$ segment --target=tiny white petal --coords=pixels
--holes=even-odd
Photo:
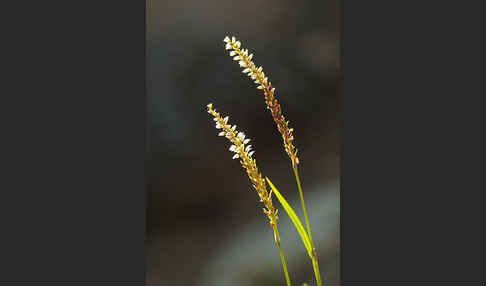
[[[217,129],[221,129],[221,125],[218,123],[217,122],[216,127]]]
[[[234,159],[239,158],[239,156],[240,155],[236,154],[231,158]]]
[[[265,88],[261,85],[257,87],[257,89],[261,89]]]
[[[247,67],[246,63],[244,61],[240,61],[239,64],[241,67]]]
[[[225,48],[227,49],[225,50],[228,50],[232,48],[230,44],[228,44],[230,43],[226,44]]]
[[[251,150],[251,146],[253,145],[249,145],[245,148],[245,152],[247,152]]]
[[[206,106],[211,109],[212,109],[212,103],[210,103]]]
[[[225,123],[227,123],[229,118],[229,116],[227,116],[223,119]]]
[[[258,72],[262,72],[262,69],[264,68],[260,67],[256,70],[258,70]]]
[[[218,136],[222,136],[226,135],[226,132],[223,131],[219,133]]]
[[[235,45],[236,45],[237,48],[240,48],[241,44],[241,42],[240,41],[236,41]]]
[[[234,125],[231,129],[234,131],[236,129],[236,125]]]
[[[251,140],[249,139],[245,139],[244,142],[244,144],[246,144]]]
[[[247,73],[251,70],[248,68],[245,69],[241,72],[246,73]]]
[[[235,56],[236,54],[236,52],[235,51],[231,51],[230,54],[230,56]]]
[[[236,39],[233,35],[232,40],[233,43],[234,41],[235,43]]]
[[[251,157],[253,155],[255,151],[252,151],[247,155]]]
[[[236,146],[235,145],[231,145],[229,149],[230,151],[235,152],[236,152]]]
[[[215,118],[212,119],[215,121],[217,121],[219,119],[215,117]]]
[[[233,58],[235,61],[240,59],[240,56],[236,56]]]
[[[224,39],[224,42],[229,42],[230,40],[230,39],[227,35]]]
[[[248,59],[250,62],[253,56],[253,54],[250,54],[248,57]]]

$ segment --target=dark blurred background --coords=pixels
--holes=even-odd
[[[286,118],[294,129],[295,143],[301,162],[299,170],[308,207],[313,235],[319,254],[321,273],[327,286],[339,285],[339,38],[339,1],[241,0],[153,0],[147,4],[147,79],[148,93],[146,187],[147,196],[146,233],[146,285],[178,285],[227,286],[285,285],[277,248],[256,194],[252,189],[246,173],[228,150],[230,143],[224,138],[218,136],[211,117],[206,111],[206,105],[210,102],[251,138],[258,165],[264,176],[268,176],[291,203],[303,221],[297,189],[290,162],[283,148],[281,139],[270,114],[265,107],[263,95],[230,57],[224,48],[223,37],[234,36],[254,55],[253,61],[262,68],[273,84]],[[279,229],[293,285],[315,285],[311,264],[296,232],[278,201],[274,198],[274,204],[280,211]]]

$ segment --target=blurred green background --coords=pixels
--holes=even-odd
[[[146,242],[146,285],[256,286],[285,284],[277,248],[256,194],[252,189],[246,173],[228,150],[230,143],[224,138],[218,136],[211,117],[206,111],[206,105],[210,102],[251,138],[259,168],[264,176],[268,176],[291,203],[303,222],[297,188],[290,163],[270,113],[266,110],[263,95],[241,70],[224,49],[223,37],[235,35],[254,56],[254,62],[263,68],[273,85],[286,118],[294,129],[295,142],[301,162],[299,170],[308,207],[313,236],[317,247],[324,285],[331,286],[339,285],[339,71],[340,10],[338,0],[310,1],[267,0],[234,1],[153,0],[147,4],[147,151],[146,174],[147,209]],[[280,211],[279,229],[293,285],[315,285],[311,264],[298,235],[278,201],[274,198],[274,204]]]

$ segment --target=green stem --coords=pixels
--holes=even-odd
[[[297,168],[297,166],[294,166],[293,169],[296,179],[298,187],[301,203],[305,219],[307,231],[310,239],[312,249],[314,249],[314,245],[311,233],[309,221],[308,216],[306,209],[305,203],[302,190],[299,176]]]
[[[322,286],[322,283],[320,275],[319,267],[317,259],[317,257],[314,257],[312,260],[313,267],[316,279],[317,285]]]
[[[274,229],[274,233],[276,242],[278,246],[282,263],[282,265],[284,272],[286,280],[287,286],[291,286],[291,284],[288,272],[286,263],[281,245],[280,238],[277,227],[275,225]]]
[[[316,251],[312,237],[309,221],[304,199],[302,189],[298,172],[297,166],[293,166],[293,169],[297,184],[299,192],[302,207],[305,219],[307,231],[309,236],[310,244],[311,242],[312,254],[312,262],[315,275],[317,284],[318,286],[322,286],[322,283],[320,275],[319,266],[318,264]]]

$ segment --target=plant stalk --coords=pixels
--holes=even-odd
[[[322,286],[322,283],[320,274],[319,267],[317,259],[317,257],[313,257],[312,262],[315,275],[316,279],[317,285]]]
[[[298,172],[297,166],[293,166],[293,169],[297,184],[299,192],[302,207],[305,219],[306,226],[310,241],[312,250],[312,262],[315,275],[317,284],[318,286],[322,286],[322,283],[320,275],[319,266],[318,264],[316,251],[312,237],[311,232],[308,216],[303,195],[302,189]]]
[[[285,276],[286,280],[287,286],[291,286],[291,284],[287,267],[283,252],[281,245],[279,233],[277,227],[278,226],[274,226],[274,230],[275,240],[279,249],[280,255]]]

